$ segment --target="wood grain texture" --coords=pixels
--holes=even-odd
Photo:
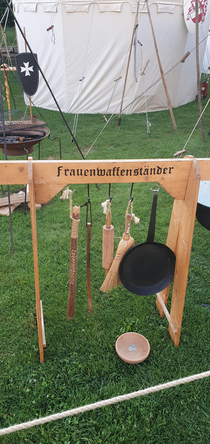
[[[75,302],[76,297],[77,277],[77,265],[78,243],[78,229],[80,214],[80,207],[75,206],[73,207],[72,224],[71,238],[70,253],[70,267],[69,288],[68,303],[67,310],[67,314],[68,320],[72,320],[74,316]]]

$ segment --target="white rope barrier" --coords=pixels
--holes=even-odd
[[[210,100],[209,98],[204,108],[197,121],[192,131],[185,144],[183,148],[184,151],[189,141],[192,136],[192,135],[196,128],[204,113],[210,101]]]
[[[95,403],[72,409],[67,411],[37,419],[17,425],[2,429],[0,429],[0,436],[12,433],[17,431],[24,430],[31,427],[40,425],[56,420],[64,418],[95,409],[132,399],[141,396],[143,396],[183,384],[208,377],[210,376],[210,370],[205,372],[201,373],[190,376],[151,387],[124,395],[122,395],[105,400],[96,402]]]

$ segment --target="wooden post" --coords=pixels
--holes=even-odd
[[[35,193],[33,177],[33,170],[32,159],[30,156],[28,164],[28,178],[30,198],[30,210],[31,216],[32,238],[33,246],[34,268],[35,282],[36,304],[36,310],[37,322],[38,334],[39,348],[40,358],[40,362],[44,362],[43,344],[42,311],[40,299],[39,278],[38,258],[37,237],[36,220],[35,197]]]
[[[197,161],[193,159],[189,176],[187,188],[184,200],[180,202],[180,219],[176,250],[176,263],[174,277],[173,289],[171,307],[170,315],[173,323],[177,329],[177,334],[174,334],[169,325],[169,333],[176,347],[179,345],[180,336],[186,289],[190,258],[194,227],[197,204],[197,200],[200,182],[200,170]]]
[[[156,40],[153,26],[149,8],[148,0],[146,0],[147,8],[148,15],[150,23],[153,36],[154,44],[156,52],[158,62],[162,80],[166,96],[168,104],[169,112],[170,110],[171,117],[175,132],[177,129],[175,119],[174,117],[171,103],[167,88],[161,62],[160,59],[158,49]]]
[[[140,2],[140,0],[138,0],[137,3],[137,8],[135,18],[134,26],[132,36],[129,53],[128,58],[127,68],[126,71],[124,84],[122,96],[120,108],[117,124],[117,127],[119,130],[121,121],[121,116],[123,104],[125,92],[127,80],[128,73],[130,61],[132,48],[135,31],[136,27],[136,23],[138,15],[139,6]]]

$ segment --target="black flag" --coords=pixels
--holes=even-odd
[[[16,55],[15,59],[17,72],[23,91],[29,96],[33,96],[36,92],[38,88],[39,79],[39,75],[38,66],[35,60],[36,59],[37,61],[37,54],[32,54],[28,52],[24,53],[20,53]]]

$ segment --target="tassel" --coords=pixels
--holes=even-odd
[[[140,222],[140,218],[136,217],[134,213],[132,215],[132,219],[133,219],[135,224],[138,224]]]
[[[73,194],[75,190],[73,190],[73,191],[68,188],[66,188],[63,192],[60,198],[61,199],[68,199],[69,196],[70,208],[70,218],[72,218],[72,194]]]
[[[103,214],[106,214],[107,216],[107,210],[108,212],[107,207],[109,200],[107,200],[103,202],[102,201],[101,205],[103,209]]]

